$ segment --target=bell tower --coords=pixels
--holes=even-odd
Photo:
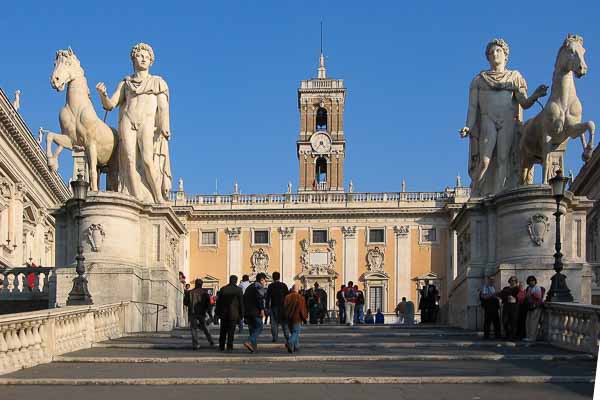
[[[298,105],[300,113],[300,130],[297,142],[297,152],[299,163],[299,192],[318,191],[343,192],[344,188],[343,171],[344,173],[345,141],[343,126],[343,120],[346,90],[342,80],[327,78],[327,71],[325,65],[325,58],[321,50],[316,78],[301,81],[301,85],[298,91]]]

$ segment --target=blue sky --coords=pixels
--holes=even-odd
[[[64,93],[57,93],[48,85],[56,49],[73,48],[80,59],[91,87],[104,80],[112,93],[119,80],[132,71],[128,53],[133,44],[142,41],[152,44],[157,58],[151,72],[165,78],[171,90],[171,155],[174,178],[183,177],[187,193],[213,193],[217,178],[219,193],[230,193],[235,180],[243,193],[281,193],[290,179],[296,188],[298,169],[295,144],[299,127],[297,92],[300,80],[316,76],[319,51],[319,22],[324,21],[324,43],[329,77],[344,79],[348,89],[345,123],[347,141],[346,184],[353,179],[355,191],[399,191],[403,177],[410,191],[435,191],[454,184],[457,172],[469,183],[466,171],[468,143],[456,133],[465,123],[469,82],[478,71],[488,68],[483,49],[491,37],[504,37],[511,46],[509,68],[521,70],[532,92],[540,83],[550,84],[556,52],[568,32],[582,34],[587,50],[588,75],[576,82],[586,119],[600,119],[600,35],[598,2],[578,2],[576,7],[567,7],[564,2],[421,2],[409,5],[405,2],[324,1],[318,2],[281,1],[163,2],[34,2],[20,1],[4,5],[0,18],[3,34],[0,86],[11,98],[15,88],[22,91],[21,112],[34,133],[41,126],[58,132],[58,113],[64,102]],[[573,140],[567,150],[567,169],[580,170],[582,146]],[[63,176],[71,175],[70,153],[64,152],[60,159]],[[97,112],[103,117],[98,95],[91,89]],[[525,114],[529,118],[539,111],[537,104]],[[107,120],[116,127],[116,111]]]

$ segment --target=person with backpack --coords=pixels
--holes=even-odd
[[[542,310],[544,294],[545,294],[545,288],[537,285],[537,279],[533,276],[529,276],[526,281],[528,286],[525,291],[524,303],[526,306],[527,311],[526,318],[526,338],[523,340],[532,342],[536,341],[538,333],[538,328]]]
[[[350,280],[344,292],[345,308],[346,320],[348,326],[354,326],[354,315],[356,303],[357,299],[356,300],[357,295],[354,289],[354,283]]]

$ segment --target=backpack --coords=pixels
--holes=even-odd
[[[348,288],[346,292],[345,291],[345,296],[346,300],[350,300],[355,298],[356,297],[356,293],[353,288]]]

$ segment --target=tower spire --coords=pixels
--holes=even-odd
[[[320,27],[320,55],[319,62],[318,75],[318,79],[325,79],[326,77],[325,58],[323,52],[323,23],[321,20]]]

